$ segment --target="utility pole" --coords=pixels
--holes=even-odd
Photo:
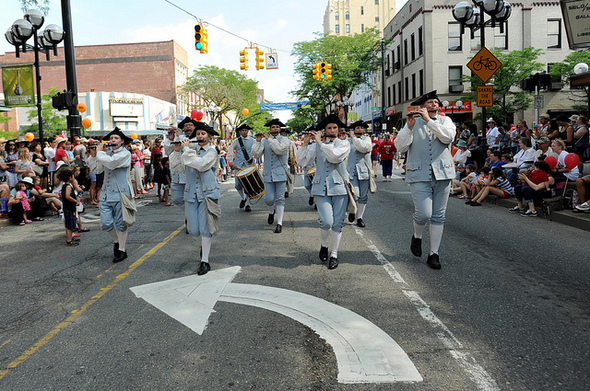
[[[78,100],[77,93],[77,85],[74,48],[72,24],[71,20],[70,1],[68,0],[61,0],[62,15],[62,19],[64,31],[64,52],[66,73],[67,91],[73,93],[71,103],[68,107],[67,123],[71,139],[75,136],[80,136],[81,124],[81,117],[77,109]]]

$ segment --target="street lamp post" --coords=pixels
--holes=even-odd
[[[56,25],[49,25],[39,36],[39,31],[45,21],[43,15],[40,11],[32,9],[27,11],[24,16],[24,19],[20,19],[14,22],[10,29],[6,32],[5,37],[10,44],[15,46],[16,57],[20,57],[20,49],[25,54],[27,49],[33,49],[35,55],[34,66],[36,74],[36,84],[37,104],[39,132],[39,138],[42,144],[43,142],[42,99],[41,94],[41,82],[39,56],[39,51],[45,51],[47,60],[50,60],[50,50],[54,49],[54,55],[57,55],[57,46],[63,39],[64,34],[60,27]],[[33,36],[33,45],[27,44],[27,40]]]
[[[463,107],[463,103],[461,100],[457,100],[453,106],[449,101],[446,100],[442,102],[442,104],[446,112],[446,110],[450,105],[451,113],[451,118],[455,123],[454,114],[454,110],[456,106],[458,112],[462,111]]]
[[[570,78],[570,82],[572,86],[585,86],[587,94],[588,102],[587,101],[588,107],[588,114],[590,117],[590,73],[588,72],[589,68],[588,64],[584,63],[577,63],[574,68],[574,73],[577,75]]]
[[[505,0],[474,0],[475,5],[479,8],[474,8],[470,1],[462,1],[455,5],[452,11],[453,18],[460,23],[462,36],[465,26],[471,29],[471,37],[473,40],[475,31],[480,30],[480,44],[481,48],[485,48],[485,35],[484,28],[489,25],[494,29],[498,23],[502,34],[504,31],[504,26],[511,14],[512,8],[511,4]],[[485,129],[486,113],[485,105],[482,109],[482,129]],[[484,20],[485,13],[489,15],[491,19]]]
[[[336,106],[341,107],[344,109],[344,121],[343,121],[347,126],[348,124],[348,120],[347,116],[348,112],[348,108],[353,106],[354,104],[350,98],[348,97],[344,97],[343,99],[337,102],[336,101]]]
[[[217,106],[214,102],[211,102],[209,106],[206,106],[202,109],[210,115],[211,121],[213,123],[209,124],[214,128],[216,115],[221,112],[221,107]]]

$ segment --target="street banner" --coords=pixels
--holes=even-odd
[[[34,82],[33,65],[28,65],[8,66],[2,67],[2,79],[5,104],[7,107],[26,106],[35,106]]]
[[[293,102],[273,103],[260,103],[260,111],[285,110],[289,110],[304,109],[311,108],[309,99],[306,101]]]

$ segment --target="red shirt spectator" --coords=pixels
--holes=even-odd
[[[394,155],[397,150],[396,149],[393,139],[389,138],[384,139],[379,146],[379,152],[381,155],[381,160],[392,160],[394,159]]]
[[[71,162],[70,161],[66,152],[64,148],[60,147],[59,146],[56,150],[55,155],[55,162],[63,161],[69,164]]]

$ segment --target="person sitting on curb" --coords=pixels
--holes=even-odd
[[[581,204],[576,206],[576,210],[587,212],[590,212],[590,175],[585,175],[585,176],[577,179],[576,181],[577,191],[579,195]]]
[[[544,161],[536,161],[533,165],[535,170],[528,176],[521,173],[518,175],[523,185],[518,185],[514,187],[515,196],[519,204],[508,211],[521,213],[524,216],[536,217],[538,215],[535,206],[535,201],[541,201],[544,196],[550,193],[549,186],[553,184],[554,180],[549,174],[551,171],[550,166]],[[523,203],[523,198],[528,206],[528,210],[525,211]]]
[[[514,195],[514,190],[510,182],[506,177],[501,167],[494,167],[491,172],[490,179],[486,186],[469,202],[469,205],[474,206],[480,206],[484,199],[491,193],[496,196],[500,198],[508,198]]]

